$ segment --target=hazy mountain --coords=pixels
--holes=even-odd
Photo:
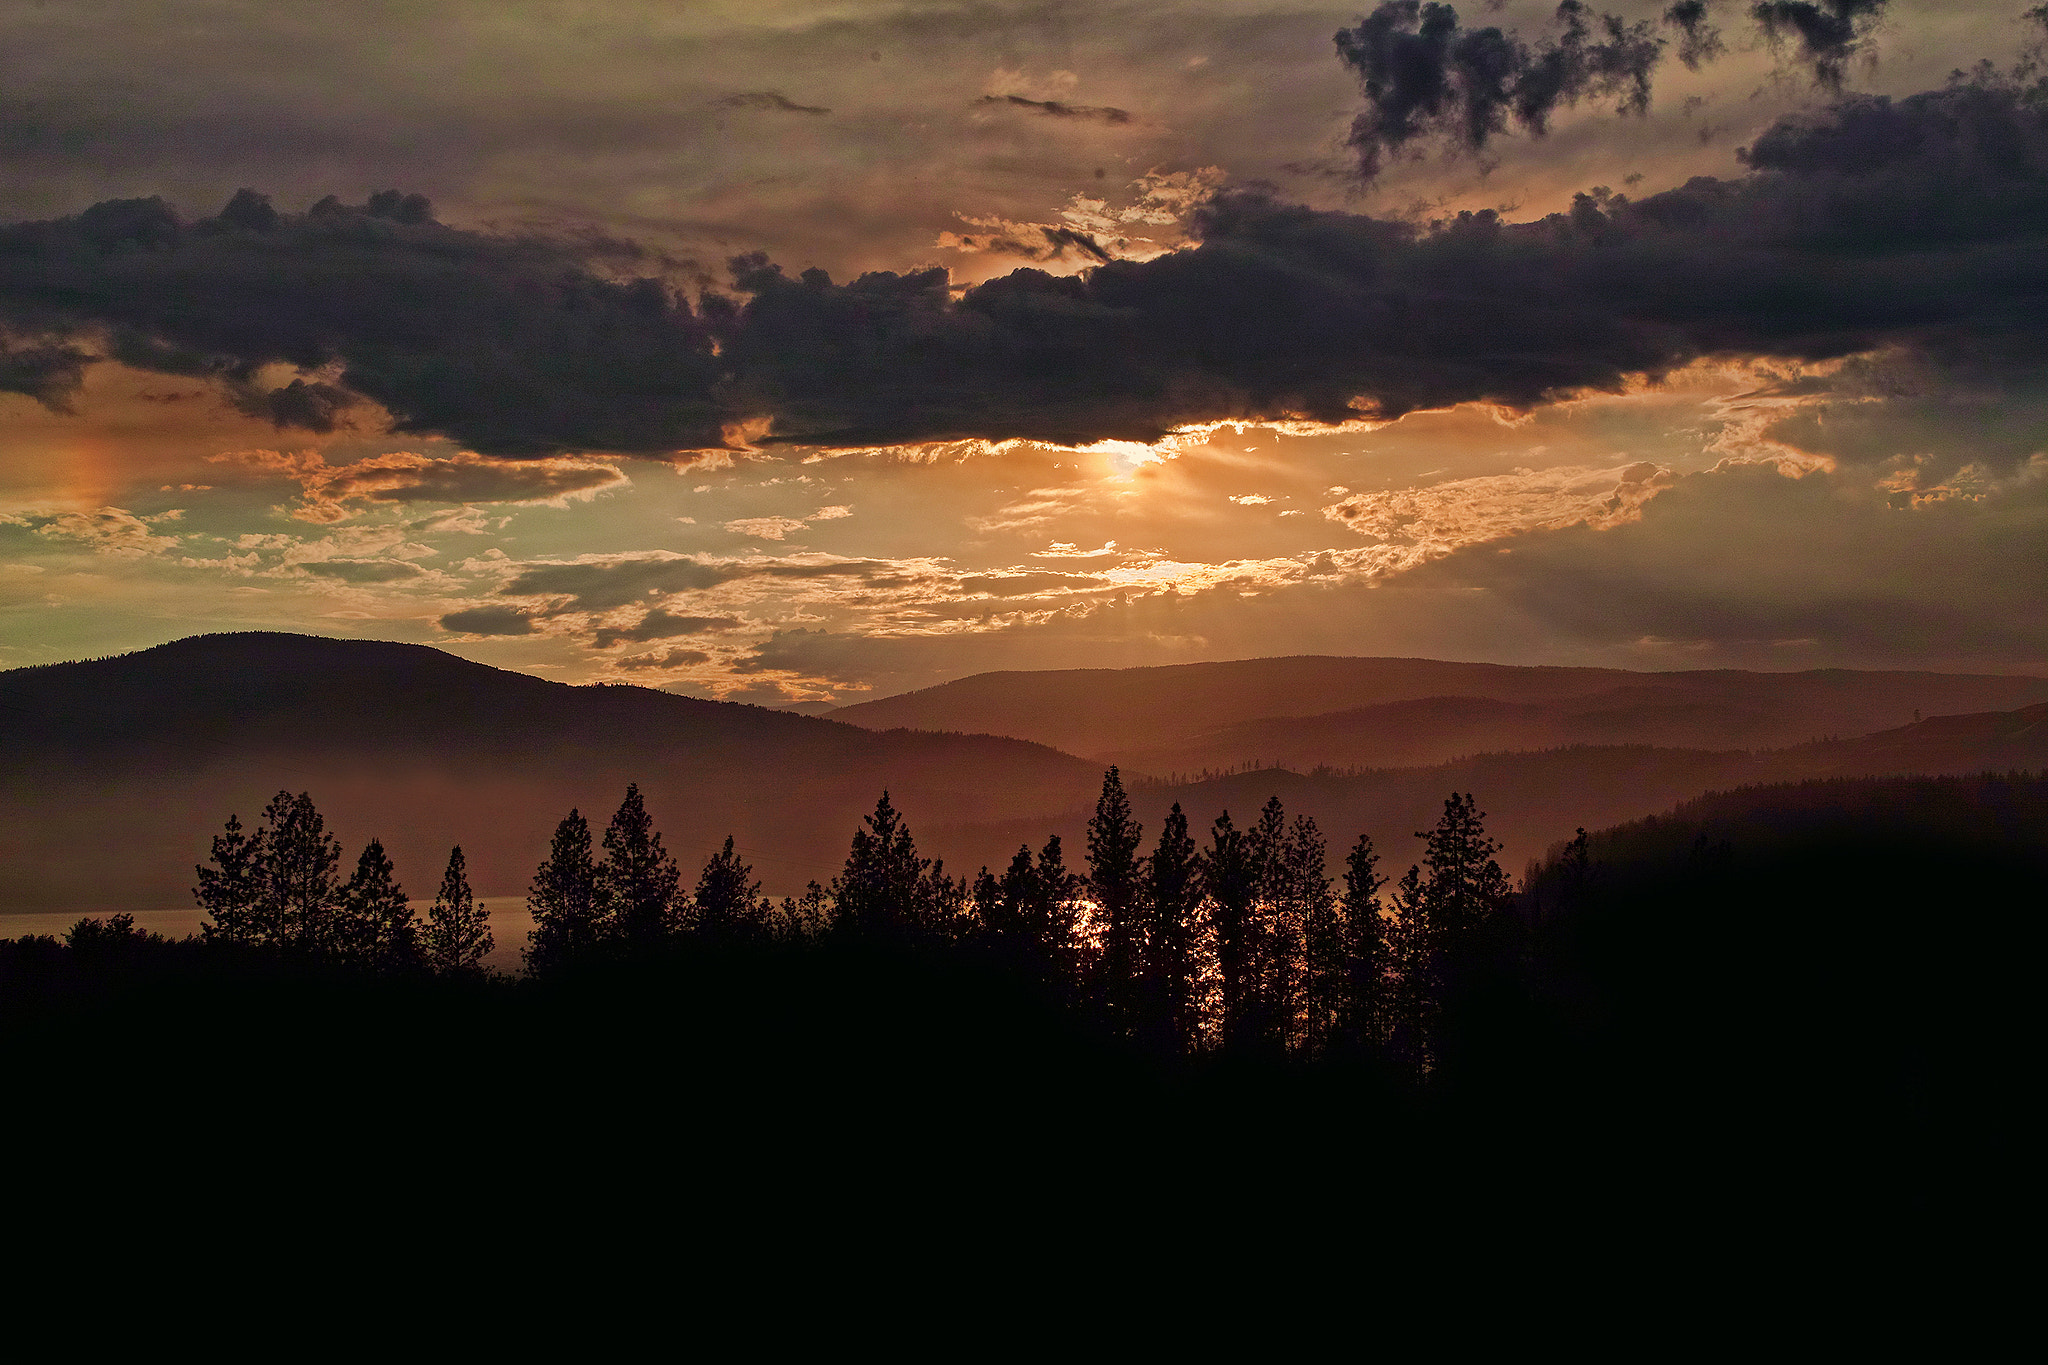
[[[1240,829],[1254,818],[1269,796],[1278,795],[1290,813],[1313,816],[1338,856],[1363,832],[1371,835],[1394,876],[1419,855],[1415,833],[1433,826],[1450,792],[1473,792],[1487,815],[1487,830],[1505,845],[1501,863],[1513,873],[1582,826],[1592,830],[1665,809],[1710,791],[1807,779],[1920,774],[1959,774],[2048,769],[2048,703],[2015,711],[1936,717],[1880,733],[1762,752],[1621,746],[1579,746],[1540,751],[1480,754],[1437,765],[1349,773],[1260,770],[1186,783],[1134,782],[1131,799],[1151,843],[1170,804],[1180,802],[1200,843],[1218,812],[1228,811]],[[1048,818],[978,823],[930,831],[924,842],[956,864],[1013,852],[1021,841],[1037,847],[1053,832],[1075,848],[1093,811],[1090,803]]]
[[[1381,767],[1437,763],[1475,753],[1575,745],[1649,745],[1720,749],[1781,747],[1831,735],[1856,735],[1907,723],[1922,715],[2006,710],[2048,700],[2048,678],[1838,670],[1780,673],[1736,671],[1638,672],[1610,669],[1527,667],[1418,660],[1305,656],[1132,669],[989,673],[831,712],[833,718],[873,728],[897,727],[1005,734],[1151,773],[1192,773],[1244,765]]]
[[[250,824],[277,789],[308,790],[353,856],[368,836],[383,838],[411,892],[430,896],[452,843],[463,845],[473,881],[483,894],[522,894],[558,820],[576,805],[601,833],[629,781],[639,782],[668,846],[691,876],[729,831],[750,851],[771,891],[793,890],[837,870],[858,820],[886,787],[917,826],[945,818],[1003,820],[1090,800],[1102,774],[1098,765],[1010,738],[871,731],[828,720],[629,687],[574,687],[475,664],[427,647],[276,634],[197,636],[130,656],[0,672],[0,911],[153,908],[188,903],[193,868],[231,810]]]

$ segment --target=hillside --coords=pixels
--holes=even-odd
[[[1600,828],[1664,809],[1716,789],[1817,779],[2048,770],[2048,703],[2012,711],[1936,717],[1875,734],[1759,752],[1633,746],[1579,746],[1537,751],[1480,754],[1440,764],[1349,773],[1263,769],[1192,782],[1134,783],[1131,802],[1151,841],[1170,804],[1180,802],[1199,843],[1217,814],[1227,810],[1241,828],[1276,794],[1291,813],[1312,816],[1338,856],[1361,832],[1368,833],[1396,873],[1418,854],[1413,834],[1434,824],[1450,791],[1472,792],[1488,815],[1487,830],[1504,845],[1502,865],[1514,873],[1579,827]],[[933,832],[927,843],[955,863],[1013,851],[1021,840],[1040,845],[1048,833],[1059,833],[1071,849],[1082,836],[1093,807],[1078,805],[1049,819],[966,824]]]
[[[560,816],[578,806],[601,831],[629,781],[639,781],[670,849],[691,873],[730,831],[755,859],[759,876],[777,893],[836,870],[858,820],[885,787],[911,816],[999,820],[1077,804],[1100,784],[1098,765],[1012,738],[903,732],[879,734],[834,721],[629,687],[572,687],[469,662],[427,647],[275,634],[201,636],[119,658],[0,672],[0,911],[153,908],[187,903],[192,869],[231,810],[250,823],[277,789],[309,790],[352,855],[367,837],[382,837],[414,894],[429,894],[452,843],[464,846],[474,884],[485,894],[522,894]]]
[[[1738,671],[1634,672],[1612,669],[1528,667],[1405,659],[1297,657],[1133,669],[990,673],[834,711],[832,718],[872,728],[977,731],[1026,739],[1149,773],[1191,773],[1242,765],[1391,767],[1439,763],[1477,753],[1583,745],[1766,749],[1891,728],[1928,715],[2005,710],[2048,701],[2048,678],[1838,670],[1780,673]]]

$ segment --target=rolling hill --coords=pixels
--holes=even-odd
[[[2008,710],[2048,700],[2048,678],[1838,670],[1780,673],[1738,671],[1653,672],[1312,656],[1132,669],[989,673],[833,711],[832,718],[877,729],[898,727],[1002,734],[1151,773],[1192,773],[1244,765],[1385,767],[1434,764],[1477,753],[1583,745],[1737,749],[1779,748],[1827,736],[1861,735],[1930,715]]]
[[[785,892],[838,869],[852,831],[885,787],[913,818],[1011,819],[1091,799],[1102,773],[1096,764],[1010,738],[871,731],[824,719],[619,686],[574,687],[480,665],[422,646],[274,634],[200,636],[118,658],[0,672],[0,910],[140,910],[188,903],[193,868],[230,811],[251,823],[277,789],[308,790],[353,855],[367,837],[382,837],[414,894],[430,894],[451,845],[461,843],[480,893],[522,894],[557,821],[574,805],[601,831],[629,781],[639,782],[668,846],[691,876],[729,831],[751,855],[771,892]]]

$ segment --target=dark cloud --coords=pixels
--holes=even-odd
[[[97,359],[93,354],[70,345],[50,342],[10,345],[6,338],[0,336],[0,393],[15,393],[31,397],[54,411],[65,413],[72,411],[71,401],[83,385],[84,367]]]
[[[751,109],[821,116],[829,115],[832,111],[827,107],[801,104],[793,101],[777,91],[758,91],[731,94],[714,101],[714,107],[726,109]]]
[[[463,456],[440,460],[401,455],[373,458],[337,469],[319,485],[321,495],[333,499],[361,498],[394,503],[431,502],[473,504],[540,502],[623,483],[625,477],[611,466],[566,460],[518,462]]]
[[[388,190],[353,208],[329,197],[304,214],[277,213],[259,196],[241,193],[220,216],[188,222],[158,199],[108,201],[70,218],[0,227],[0,321],[50,336],[102,341],[106,354],[143,369],[221,380],[242,408],[282,424],[330,430],[349,393],[372,398],[392,413],[400,431],[441,434],[485,453],[523,457],[586,449],[649,454],[720,445],[724,415],[712,392],[717,377],[709,332],[687,304],[653,279],[615,282],[584,267],[591,250],[522,237],[457,230],[435,223],[424,199]],[[252,385],[255,369],[270,362],[335,373],[336,382],[299,381],[265,393]],[[61,367],[35,396],[62,400]]]
[[[1664,12],[1663,21],[1678,31],[1680,39],[1680,60],[1690,69],[1695,70],[1725,53],[1725,44],[1718,27],[1711,22],[1707,0],[1677,0]]]
[[[775,562],[750,561],[711,563],[675,554],[650,554],[587,562],[528,565],[501,590],[502,595],[567,599],[546,614],[607,611],[675,593],[704,589],[744,578],[805,579],[849,577],[873,582],[900,576],[899,571],[882,561]]]
[[[1531,45],[1497,27],[1463,28],[1452,5],[1414,0],[1386,0],[1359,24],[1334,35],[1339,58],[1359,76],[1367,107],[1354,121],[1349,138],[1364,178],[1376,177],[1386,156],[1398,155],[1419,139],[1440,137],[1476,152],[1512,125],[1541,136],[1555,110],[1587,98],[1618,98],[1618,112],[1641,114],[1648,108],[1652,75],[1664,48],[1651,22],[1628,23],[1616,15],[1595,15],[1578,0],[1564,0],[1556,12],[1557,32]]]
[[[1572,211],[1517,225],[1483,211],[1429,226],[1289,205],[1255,193],[1223,194],[1196,214],[1198,246],[1144,262],[1112,261],[1076,278],[1024,269],[953,296],[944,271],[869,274],[840,286],[819,270],[793,280],[759,257],[735,261],[736,282],[751,297],[724,332],[736,403],[774,415],[773,440],[849,444],[975,436],[1081,442],[1108,437],[1150,439],[1188,421],[1294,417],[1334,421],[1486,400],[1522,410],[1579,390],[1615,390],[1704,356],[1775,356],[1816,362],[1893,346],[1924,355],[2038,357],[2048,337],[2048,121],[2011,86],[1983,79],[1899,100],[1858,96],[1814,117],[1776,125],[1750,149],[1748,176],[1700,179],[1636,202],[1601,191],[1579,196]]]
[[[1751,7],[1752,17],[1774,43],[1796,38],[1800,60],[1810,67],[1816,81],[1827,88],[1840,89],[1849,62],[1866,51],[1870,36],[1887,7],[1887,0],[1760,0]]]
[[[457,611],[440,617],[438,624],[445,630],[460,633],[491,636],[512,636],[533,634],[535,629],[533,619],[526,613],[510,607],[483,607]]]
[[[1072,575],[1050,572],[977,575],[961,579],[958,586],[962,592],[969,594],[984,594],[995,597],[1020,597],[1073,588],[1100,586],[1104,580],[1094,575]]]
[[[598,649],[608,649],[620,643],[641,643],[680,636],[736,629],[740,623],[737,617],[674,615],[659,607],[649,611],[634,625],[622,628],[606,627],[595,631],[593,646]]]
[[[355,560],[338,559],[303,563],[296,565],[302,572],[354,584],[380,584],[420,577],[425,572],[414,564],[393,560]]]
[[[653,283],[612,284],[584,270],[565,248],[411,221],[403,199],[376,212],[328,205],[265,229],[182,221],[156,201],[114,201],[67,220],[0,229],[0,317],[26,336],[101,328],[111,353],[143,368],[229,379],[268,359],[318,367],[397,413],[405,429],[438,431],[487,451],[529,456],[567,448],[642,453],[721,442],[724,423],[769,418],[769,442],[856,445],[963,438],[1150,439],[1189,422],[1291,418],[1337,421],[1482,400],[1522,410],[1582,390],[1615,390],[1707,355],[1822,360],[1887,349],[1988,373],[2033,364],[2048,336],[2048,117],[2013,83],[1988,75],[1901,100],[1860,96],[1770,129],[1748,149],[1746,176],[1703,179],[1636,201],[1595,189],[1566,212],[1520,224],[1475,212],[1430,225],[1289,205],[1257,192],[1224,193],[1194,214],[1194,246],[1145,261],[1109,260],[1076,277],[1025,269],[957,293],[944,269],[864,274],[843,285],[816,268],[793,278],[759,254],[733,261],[733,296],[707,295],[694,310]]]
[[[703,651],[683,648],[672,648],[654,653],[629,657],[618,660],[614,667],[630,670],[640,670],[702,664],[710,661],[711,656]]]
[[[544,564],[528,566],[500,590],[504,596],[568,598],[561,611],[602,612],[630,605],[652,597],[713,587],[735,576],[728,567],[705,564],[684,555],[657,555],[568,564]]]
[[[983,95],[974,102],[978,106],[1005,106],[1025,109],[1041,115],[1057,118],[1089,121],[1120,125],[1131,123],[1132,117],[1128,110],[1107,106],[1083,106],[1048,100],[1034,100],[1013,94],[1009,95]]]

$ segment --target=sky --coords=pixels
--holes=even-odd
[[[208,631],[271,630],[410,641],[565,682],[621,681],[767,705],[857,702],[989,669],[1103,667],[1314,652],[1665,668],[2048,670],[2048,19],[2019,3],[1386,4],[1326,10],[1229,0],[1194,3],[289,3],[0,0],[0,668],[107,655]]]

